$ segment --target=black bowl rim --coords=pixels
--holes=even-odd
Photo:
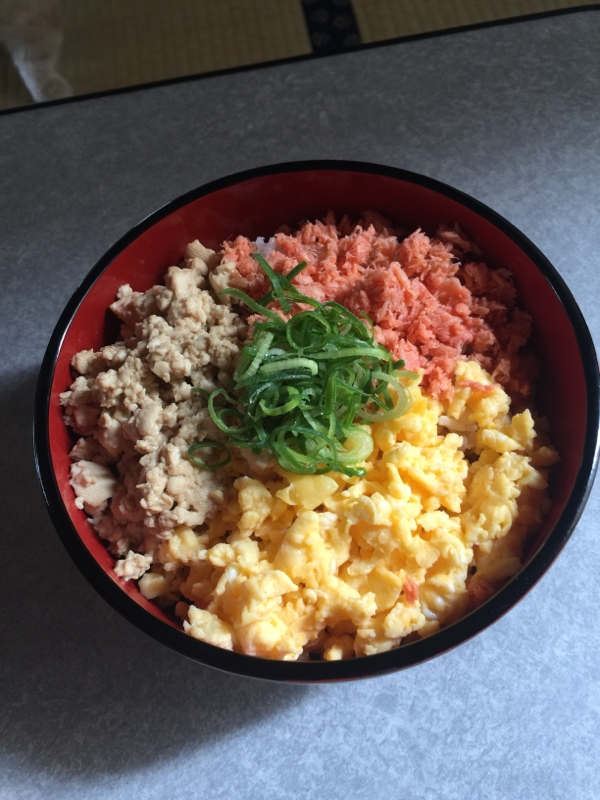
[[[310,683],[349,680],[385,674],[425,662],[463,643],[494,623],[519,601],[547,571],[575,529],[591,490],[598,463],[600,406],[600,375],[593,341],[577,303],[561,276],[539,249],[514,225],[480,201],[444,183],[426,176],[386,165],[342,160],[309,160],[268,165],[229,175],[191,190],[158,209],[128,231],[103,255],[82,281],[67,304],[50,339],[41,367],[36,391],[34,414],[34,450],[37,473],[50,516],[60,538],[76,565],[95,589],[111,606],[142,631],[189,658],[225,672],[273,681]],[[521,571],[487,602],[456,622],[430,636],[384,653],[343,661],[282,662],[235,653],[201,642],[155,617],[140,606],[107,575],[83,544],[62,501],[52,466],[48,420],[51,387],[56,363],[64,337],[80,304],[99,276],[120,253],[140,235],[157,222],[191,202],[221,189],[259,177],[285,173],[317,170],[371,173],[398,179],[430,189],[462,204],[496,226],[526,253],[546,278],[565,309],[573,328],[581,354],[586,384],[587,412],[585,442],[577,478],[563,511],[544,543]]]

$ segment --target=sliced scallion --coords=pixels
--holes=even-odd
[[[321,303],[299,292],[290,281],[307,265],[303,262],[286,275],[277,272],[259,254],[252,254],[271,284],[271,290],[257,302],[239,289],[226,289],[219,293],[233,296],[262,318],[255,322],[253,338],[243,346],[230,387],[213,392],[208,399],[208,410],[216,426],[227,436],[228,444],[258,452],[264,449],[274,454],[283,470],[299,474],[320,474],[336,470],[350,476],[366,475],[364,463],[372,451],[373,440],[365,423],[389,421],[407,412],[412,401],[404,383],[417,379],[417,374],[401,369],[405,365],[375,341],[372,321],[367,317],[359,318],[339,303],[332,301]],[[214,442],[200,442],[189,447],[190,459],[200,467],[215,469],[226,465],[231,457],[227,445]],[[200,447],[215,447],[226,451],[226,457],[217,463],[203,463],[192,455]],[[290,318],[286,321],[277,312],[277,307]]]

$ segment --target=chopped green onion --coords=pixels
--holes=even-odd
[[[316,375],[319,370],[318,364],[314,360],[303,358],[293,358],[265,364],[260,370],[260,374],[269,374],[295,369],[307,369],[312,375]]]
[[[219,296],[224,295],[231,295],[241,300],[252,310],[256,313],[268,317],[271,321],[276,323],[283,327],[285,323],[281,317],[268,309],[253,301],[244,291],[233,288],[227,288],[219,291]]]
[[[366,475],[364,464],[375,446],[366,423],[389,421],[407,412],[412,401],[405,384],[416,381],[418,374],[403,369],[404,364],[375,341],[373,323],[365,314],[362,320],[336,301],[321,303],[301,293],[290,281],[306,266],[304,261],[286,275],[276,272],[263,257],[255,253],[254,257],[271,283],[271,290],[257,302],[239,289],[225,289],[219,293],[235,297],[263,319],[255,322],[253,338],[243,346],[230,387],[213,392],[208,398],[208,410],[216,426],[227,435],[230,445],[258,452],[265,449],[275,455],[282,469],[298,474],[319,474],[337,470],[349,476]],[[190,445],[188,452],[193,464],[215,470],[226,465],[231,457],[228,447],[213,441]],[[227,455],[216,464],[207,464],[194,458],[193,453],[200,447],[219,447]],[[277,307],[290,318],[286,321],[277,312]],[[204,399],[208,393],[195,389]]]
[[[215,470],[224,466],[230,462],[232,457],[230,452],[224,444],[212,441],[205,441],[192,444],[188,449],[188,455],[191,461],[196,465],[203,468]],[[224,458],[220,461],[215,463],[209,463],[203,462],[195,458],[193,454],[195,451],[202,448],[215,448],[223,450],[225,454]]]
[[[391,385],[395,390],[398,398],[395,404],[390,408],[383,412],[370,412],[364,409],[358,412],[359,416],[367,422],[379,422],[388,421],[396,418],[406,413],[410,407],[410,399],[405,389],[394,376],[380,372],[374,371],[372,374],[372,378],[381,382],[381,383]],[[379,393],[384,389],[378,388]],[[376,395],[372,400],[377,401]]]
[[[364,461],[371,454],[374,445],[373,440],[369,431],[355,425],[352,428],[344,444],[344,450],[338,451],[337,457],[340,464],[355,464]]]

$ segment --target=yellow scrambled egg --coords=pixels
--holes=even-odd
[[[537,437],[529,410],[510,416],[508,395],[474,362],[457,363],[454,399],[446,406],[422,393],[416,381],[410,388],[413,400],[410,412],[393,421],[370,426],[375,446],[364,479],[337,474],[301,476],[281,472],[268,481],[245,476],[234,481],[234,495],[201,535],[182,525],[161,547],[158,566],[141,578],[140,587],[145,596],[179,600],[176,609],[188,634],[215,645],[260,657],[294,661],[311,650],[330,660],[380,653],[398,646],[405,637],[427,636],[486,598],[520,569],[523,542],[542,522],[548,507],[546,469],[559,458],[555,450]]]

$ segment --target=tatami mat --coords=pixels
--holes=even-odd
[[[60,4],[63,38],[57,69],[78,95],[277,60],[311,53],[334,52],[344,47],[536,13],[589,5],[575,0],[63,0]],[[6,50],[0,46],[0,108],[11,108],[30,104],[31,98]],[[0,19],[0,33],[6,29],[6,20]]]
[[[500,20],[576,7],[581,7],[590,4],[574,0],[352,0],[363,43],[370,43],[392,38],[407,36]]]

